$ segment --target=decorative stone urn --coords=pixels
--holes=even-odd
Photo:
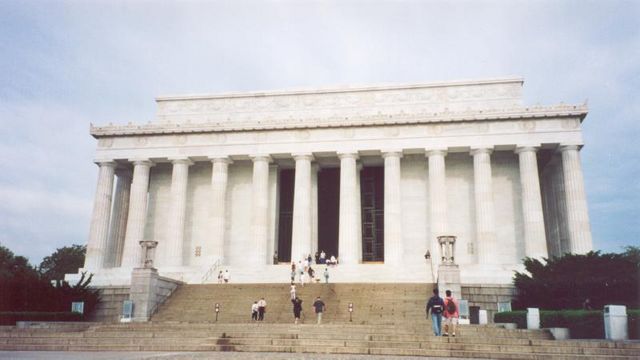
[[[442,236],[438,236],[437,238],[440,245],[441,259],[443,264],[455,264],[454,260],[455,246],[456,236],[448,235],[444,235]]]
[[[144,241],[140,241],[139,243],[142,248],[141,259],[141,264],[142,268],[153,268],[153,260],[155,256],[155,248],[157,247],[158,241],[153,241],[148,240]]]

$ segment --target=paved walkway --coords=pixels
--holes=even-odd
[[[177,359],[181,360],[196,359],[237,360],[252,360],[256,359],[277,360],[303,359],[304,360],[434,360],[443,358],[403,356],[354,355],[338,354],[317,354],[295,353],[259,353],[237,352],[67,352],[41,351],[37,352],[27,351],[0,351],[0,359],[14,359],[18,360],[35,359],[86,360],[84,359],[101,360],[160,360]],[[463,360],[460,358],[447,358],[451,360]]]

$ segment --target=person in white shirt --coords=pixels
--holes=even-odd
[[[264,298],[262,298],[257,302],[258,308],[258,321],[263,321],[264,319],[264,315],[266,311],[267,302],[266,302]]]
[[[291,285],[290,292],[291,300],[294,300],[296,297],[296,289],[295,284],[292,283]]]
[[[306,273],[303,271],[301,271],[300,276],[300,283],[303,288],[306,280]]]
[[[252,321],[256,321],[258,318],[258,306],[257,301],[254,301],[254,302],[251,307],[251,308],[252,316],[251,314]]]
[[[228,283],[230,279],[230,275],[228,269],[224,271],[223,278],[225,283]]]

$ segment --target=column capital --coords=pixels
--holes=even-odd
[[[134,158],[132,159],[128,159],[134,166],[143,165],[145,165],[151,167],[155,165],[155,163],[147,158]]]
[[[573,144],[560,144],[559,148],[558,146],[558,151],[562,152],[572,150],[580,151],[581,145]]]
[[[359,156],[357,152],[338,152],[337,155],[338,155],[339,159],[343,159],[352,158],[356,160],[359,159]]]
[[[171,161],[171,163],[175,165],[178,164],[185,164],[189,166],[194,164],[194,162],[187,157],[169,157],[171,158],[167,158]]]
[[[266,154],[252,154],[254,155],[249,155],[249,156],[253,162],[265,161],[269,163],[272,161],[272,157]]]
[[[117,165],[117,163],[111,159],[101,159],[99,160],[94,160],[94,163],[100,167],[111,167],[115,168]]]
[[[428,157],[436,155],[446,156],[448,151],[447,150],[449,149],[445,148],[435,148],[433,149],[426,149],[425,154],[426,157]]]
[[[470,153],[473,157],[474,156],[478,154],[487,154],[491,155],[493,151],[493,148],[487,147],[478,147],[470,149]]]
[[[231,164],[234,162],[227,156],[208,156],[208,158],[211,162],[212,164],[219,163]]]
[[[515,150],[514,151],[515,154],[519,154],[525,152],[532,152],[536,153],[539,149],[539,147],[537,146],[517,146]]]
[[[390,157],[397,157],[402,158],[403,155],[402,150],[396,149],[384,149],[386,150],[381,150],[382,156],[383,158]]]
[[[306,153],[292,153],[292,157],[297,161],[298,160],[306,160],[313,161],[314,159],[314,157],[312,153],[308,152]]]

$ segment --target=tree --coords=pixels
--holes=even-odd
[[[621,254],[590,252],[584,255],[568,254],[561,257],[546,259],[544,263],[536,259],[527,258],[523,261],[527,272],[516,272],[514,282],[517,292],[514,308],[521,309],[529,307],[536,307],[549,310],[572,309],[580,309],[585,299],[589,298],[594,309],[601,308],[607,304],[618,304],[637,307],[639,302],[640,264],[640,249],[636,247],[627,247],[625,252]]]
[[[86,252],[86,246],[72,245],[73,246],[59,248],[52,254],[44,258],[39,267],[39,271],[47,280],[63,280],[65,275],[69,273],[77,273],[78,269],[83,266]]]

